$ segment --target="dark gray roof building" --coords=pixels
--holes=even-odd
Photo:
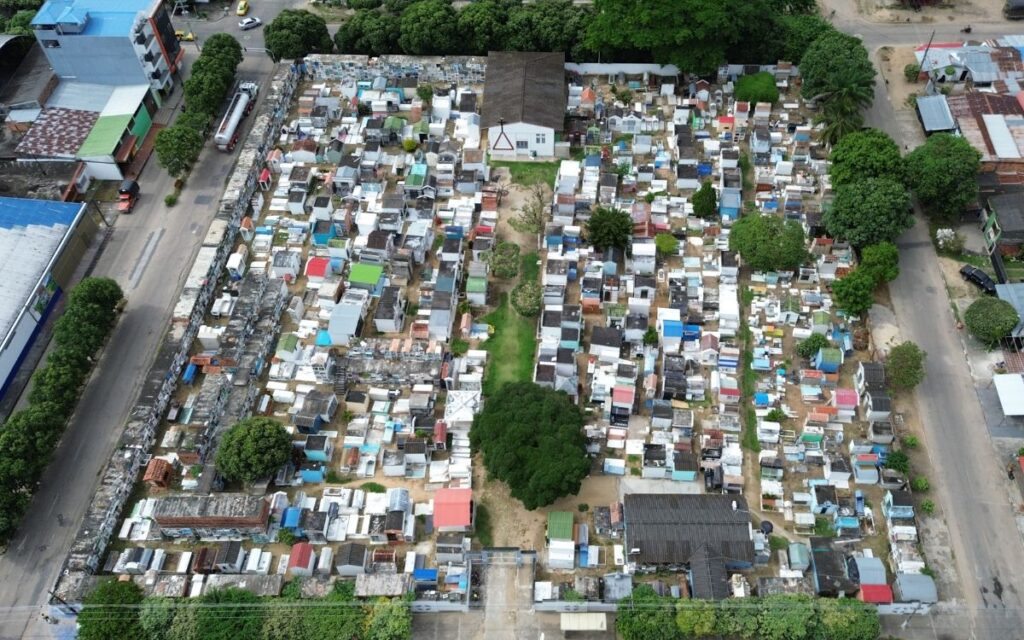
[[[689,564],[699,547],[705,546],[711,556],[719,555],[726,565],[748,565],[753,562],[754,554],[750,517],[745,499],[741,496],[715,495],[637,494],[627,494],[624,499],[624,513],[626,544],[630,561],[644,565]]]
[[[561,52],[507,52],[490,52],[488,56],[481,122],[481,127],[486,128],[497,126],[503,121],[508,124],[520,122],[553,129],[559,131],[563,130],[567,101],[567,94],[565,80],[565,54]]]

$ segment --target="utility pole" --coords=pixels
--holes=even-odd
[[[922,58],[921,71],[925,71],[925,65],[928,61],[928,55],[935,35],[935,31],[933,30],[930,36],[925,50]],[[931,76],[929,68],[928,79],[930,85],[931,83]]]
[[[67,611],[76,616],[80,614],[80,611],[73,605],[69,603],[62,598],[58,595],[51,589],[48,592],[52,599],[60,603]]]

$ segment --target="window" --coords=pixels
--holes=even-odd
[[[516,148],[519,149],[525,150],[529,148],[529,144],[528,141],[524,140],[517,140],[516,144]]]
[[[60,41],[56,40],[41,39],[40,42],[44,48],[60,48]]]
[[[546,144],[546,134],[545,134],[539,133],[541,134],[536,134],[535,139],[536,144],[541,145]]]

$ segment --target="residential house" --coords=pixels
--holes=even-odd
[[[536,157],[549,158],[555,156],[555,136],[563,131],[567,102],[567,91],[565,83],[564,53],[544,52],[490,52],[488,56],[484,93],[485,98],[479,126],[487,130],[487,150],[493,158]]]
[[[386,286],[382,290],[374,316],[374,325],[377,331],[383,333],[399,333],[403,331],[405,320],[405,298],[404,287],[396,286]]]

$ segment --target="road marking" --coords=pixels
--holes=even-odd
[[[156,247],[164,232],[163,228],[156,231],[151,232],[140,256],[134,267],[129,279],[129,288],[132,289],[136,288],[149,262]]]

